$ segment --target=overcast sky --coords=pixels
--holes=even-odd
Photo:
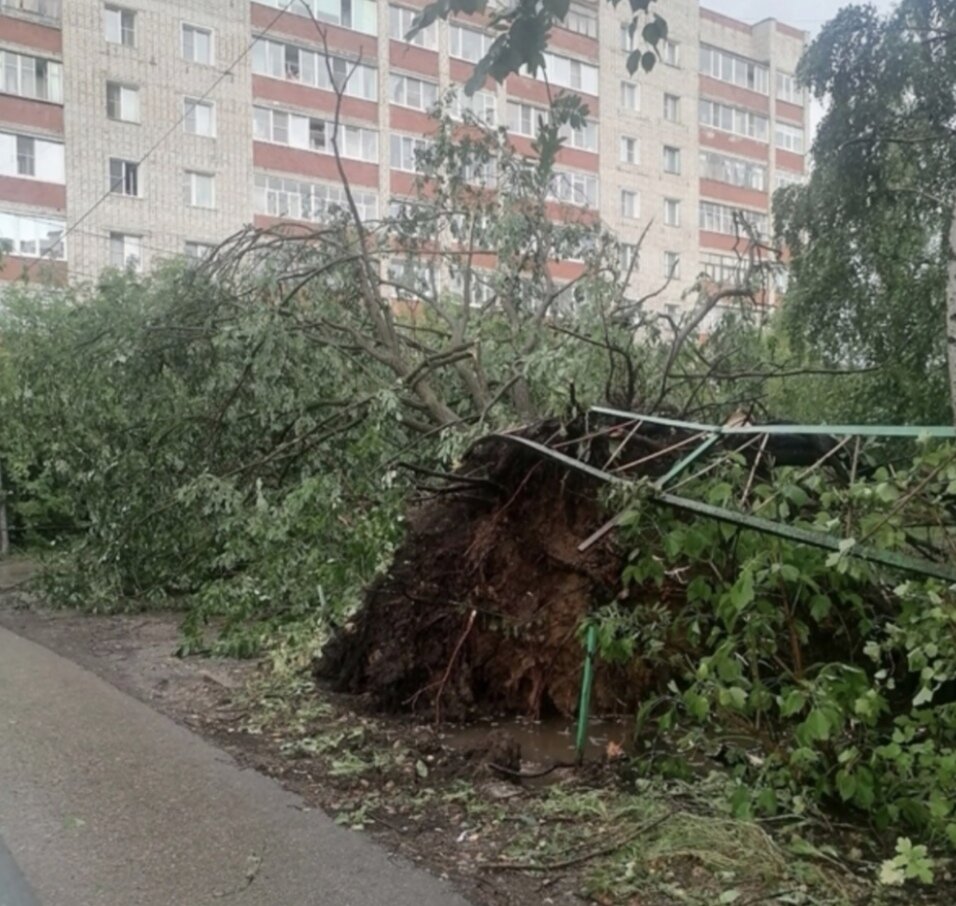
[[[803,29],[813,34],[842,7],[851,4],[844,0],[701,0],[701,5],[751,23],[770,17]],[[872,0],[880,10],[888,10],[896,4],[891,0]],[[664,3],[661,7],[663,15]]]

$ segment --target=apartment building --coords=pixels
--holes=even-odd
[[[416,149],[435,127],[428,111],[443,92],[464,83],[490,43],[479,16],[435,23],[408,43],[404,37],[424,0],[156,0],[0,0],[0,246],[4,253],[0,279],[90,280],[107,266],[147,268],[170,255],[198,255],[244,225],[320,219],[343,195],[331,144],[335,99],[331,81],[353,68],[341,107],[340,148],[362,215],[373,220],[413,190]],[[636,295],[671,279],[660,304],[675,306],[703,271],[717,282],[732,279],[738,264],[740,212],[757,228],[767,228],[773,189],[805,177],[808,122],[806,99],[793,78],[806,34],[772,19],[750,25],[700,7],[697,0],[669,0],[666,10],[670,36],[652,73],[629,76],[625,62],[632,46],[625,3],[618,10],[604,0],[574,0],[564,28],[554,30],[546,60],[550,84],[580,94],[591,112],[588,126],[572,134],[559,155],[554,198],[565,206],[592,210],[631,247],[645,234],[634,279]],[[521,74],[487,85],[464,103],[489,124],[506,126],[517,150],[529,150],[538,110],[548,102],[545,80]],[[552,265],[558,280],[573,279],[584,265],[563,260]]]

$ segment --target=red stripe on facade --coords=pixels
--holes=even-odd
[[[336,107],[336,97],[333,92],[304,85],[299,83],[289,82],[260,75],[253,75],[253,100],[267,100],[284,106],[301,108],[334,115]],[[342,117],[352,120],[360,120],[378,126],[378,103],[350,97],[343,97],[340,110]]]
[[[549,89],[545,83],[525,76],[510,75],[506,80],[506,87],[510,97],[525,100],[547,108],[550,104]],[[570,89],[561,89],[551,86],[551,94],[556,95],[561,92],[574,94],[578,94],[587,106],[589,115],[593,117],[600,117],[599,101],[597,97]]]
[[[702,198],[740,206],[746,208],[767,211],[769,207],[769,197],[767,192],[760,191],[732,185],[709,179],[700,179],[700,194]]]
[[[254,153],[253,158],[254,166],[310,178],[315,178],[340,183],[340,176],[335,159],[331,155],[255,141],[253,145]],[[348,159],[342,159],[342,165],[347,179],[353,184],[378,189],[378,164]]]
[[[555,201],[548,201],[545,206],[547,215],[549,219],[563,222],[590,225],[596,223],[599,219],[598,211]]]
[[[565,145],[559,151],[556,157],[556,163],[560,166],[565,166],[584,171],[597,173],[599,169],[599,154],[569,147]],[[524,156],[534,158],[538,157],[532,149],[532,139],[524,136],[509,135],[509,140],[516,152]]]
[[[47,208],[62,212],[66,209],[66,186],[32,179],[0,175],[0,200]]]
[[[415,184],[416,174],[395,170],[390,170],[390,192],[395,195],[406,197],[412,196],[416,194]]]
[[[395,105],[389,105],[389,118],[390,128],[419,136],[431,137],[438,131],[438,123],[433,117],[426,113],[416,110]]]
[[[438,53],[436,52],[392,39],[389,44],[389,61],[391,69],[398,69],[427,76],[437,82],[439,68]]]
[[[726,83],[705,75],[699,75],[699,85],[701,96],[716,100],[726,101],[730,104],[767,115],[770,110],[770,102],[768,96],[742,87]]]
[[[39,51],[44,55],[62,55],[62,33],[59,28],[28,21],[12,16],[0,15],[0,37],[3,41],[13,43]]]
[[[781,100],[776,100],[776,116],[781,119],[788,121],[795,125],[803,127],[805,120],[805,112],[803,107]]]
[[[65,284],[67,280],[67,261],[40,261],[34,258],[24,258],[12,255],[5,255],[0,263],[0,281],[14,281],[26,275],[31,282],[50,282],[58,285]]]
[[[580,57],[596,62],[599,58],[599,45],[597,40],[582,34],[561,28],[553,28],[549,34],[549,48],[553,50],[566,50]]]
[[[776,149],[775,156],[775,162],[777,167],[801,174],[805,172],[805,156],[781,149]]]
[[[701,146],[728,152],[732,154],[738,154],[758,160],[769,160],[769,145],[763,142],[721,131],[700,127],[699,140]]]
[[[702,230],[699,233],[699,245],[704,250],[727,252],[738,252],[742,254],[747,251],[749,243],[745,236],[734,236]]]
[[[457,84],[465,84],[471,76],[474,69],[474,65],[466,61],[453,58],[449,60],[451,81]],[[483,86],[484,89],[492,92],[496,90],[496,83],[491,77],[487,77]]]
[[[0,94],[0,122],[8,124],[30,127],[62,137],[64,130],[63,106],[13,96]]]
[[[366,61],[371,62],[378,58],[378,44],[376,36],[362,33],[323,22],[319,24],[327,36],[328,50],[332,53],[341,51],[353,56],[360,56]],[[323,49],[323,38],[311,18],[287,12],[280,15],[270,29],[270,37],[278,39],[284,36],[317,45],[319,50]],[[278,14],[276,8],[263,6],[254,2],[250,4],[251,23],[255,28],[262,29],[268,28]]]
[[[564,281],[570,281],[579,278],[583,273],[585,269],[585,265],[580,262],[564,261],[556,262],[548,263],[547,268],[550,275],[553,279]]]

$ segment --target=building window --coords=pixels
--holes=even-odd
[[[109,189],[110,193],[134,197],[139,197],[138,172],[138,163],[131,161],[115,158],[109,158]]]
[[[140,122],[139,88],[129,86],[114,82],[107,82],[106,89],[106,110],[108,118],[113,120],[136,123]]]
[[[767,141],[768,135],[768,117],[744,109],[729,106],[721,103],[704,100],[699,101],[699,120],[700,124],[741,136],[754,138],[761,141]]]
[[[465,111],[469,112],[477,121],[487,126],[494,127],[497,122],[497,97],[493,92],[478,90],[469,98],[460,87],[453,96],[450,107],[450,115],[457,120],[462,120]]]
[[[310,86],[332,91],[338,91],[347,96],[374,101],[378,100],[378,70],[374,67],[336,56],[326,55],[293,45],[260,38],[254,44],[252,50],[252,70],[256,74],[294,82],[300,82]]]
[[[256,212],[276,217],[315,222],[326,222],[336,211],[349,211],[348,200],[345,191],[339,184],[315,184],[290,178],[257,173],[255,177],[255,200]],[[359,190],[353,187],[352,196],[363,222],[374,220],[378,215],[378,193]]]
[[[182,50],[183,58],[188,61],[206,65],[213,65],[214,58],[213,31],[209,29],[183,23],[182,28]]]
[[[507,104],[508,128],[512,133],[525,136],[534,137],[537,133],[540,119],[547,119],[547,111],[525,103],[509,100]]]
[[[186,240],[184,247],[184,253],[187,258],[197,261],[202,261],[211,257],[216,247],[210,243]]]
[[[703,253],[702,258],[702,267],[705,274],[718,284],[743,284],[747,268],[744,259],[736,256],[731,256],[714,253]]]
[[[668,199],[664,199],[664,221],[666,226],[680,227],[680,218],[681,202],[676,199]]]
[[[534,77],[540,80],[546,76],[549,82],[556,86],[584,92],[593,95],[598,95],[598,68],[588,63],[561,55],[548,52],[543,52],[544,70],[539,69]],[[521,74],[530,75],[527,70],[523,70]]]
[[[671,174],[680,174],[681,170],[681,153],[679,148],[665,145],[663,149],[663,166],[664,172]]]
[[[620,199],[621,197],[621,214],[622,218],[631,219],[637,219],[640,215],[639,193],[631,190],[621,190]]]
[[[0,175],[28,178],[37,178],[45,182],[61,183],[65,181],[64,144],[20,134],[0,132]]]
[[[775,126],[775,145],[777,148],[789,151],[798,154],[804,153],[805,141],[803,128],[790,126],[779,122]]]
[[[635,22],[630,24],[621,23],[620,28],[620,49],[627,52],[632,52],[638,47],[638,39],[635,27]]]
[[[408,172],[418,172],[418,155],[428,151],[434,143],[422,138],[392,134],[390,138],[390,165],[392,169]]]
[[[709,179],[745,188],[763,191],[766,186],[766,167],[761,164],[711,151],[700,151],[700,178]]]
[[[769,68],[764,65],[716,48],[700,45],[700,71],[703,75],[766,95],[769,91]]]
[[[493,39],[482,32],[455,24],[452,24],[449,29],[449,52],[450,56],[472,62],[477,62],[484,57],[491,45]]]
[[[786,102],[802,106],[804,103],[803,89],[799,87],[795,76],[781,71],[777,71],[775,81],[777,98]]]
[[[557,201],[575,205],[593,208],[597,206],[598,194],[598,180],[594,174],[568,171],[555,171],[552,176],[548,192],[548,197]]]
[[[586,121],[585,126],[578,128],[574,128],[565,123],[560,130],[560,134],[569,146],[576,149],[597,152],[598,148],[598,127],[593,121]]]
[[[675,279],[680,277],[680,253],[672,251],[664,251],[664,277],[668,279]]]
[[[211,102],[186,97],[184,101],[184,129],[186,133],[206,137],[215,137],[216,131],[215,105]]]
[[[390,101],[394,104],[423,111],[427,111],[434,107],[438,99],[438,85],[433,82],[409,76],[391,74],[390,79]]]
[[[133,10],[116,6],[106,5],[103,12],[104,35],[107,42],[133,47],[135,43],[135,14]]]
[[[593,38],[597,38],[597,18],[594,13],[583,9],[570,8],[562,24],[565,29]]]
[[[213,175],[194,171],[185,171],[184,194],[186,204],[193,207],[210,208],[215,207],[215,179]]]
[[[66,260],[66,251],[63,236],[65,229],[65,222],[61,220],[0,211],[0,253],[28,257],[43,257],[55,260]]]
[[[63,102],[63,85],[62,64],[42,58],[13,52],[0,50],[0,92],[28,98],[58,103]]]
[[[660,44],[658,49],[665,64],[675,67],[680,66],[680,44],[669,39],[664,39]]]
[[[639,259],[638,250],[636,246],[632,244],[621,244],[619,247],[619,263],[622,272],[637,271],[639,266]]]
[[[665,120],[676,123],[680,122],[680,98],[676,95],[665,93],[663,97],[663,116]]]
[[[110,265],[121,270],[129,269],[135,271],[140,271],[142,266],[142,236],[116,232],[111,232],[109,237],[110,249]]]
[[[635,164],[639,164],[639,142],[637,138],[626,136],[620,136],[620,160],[622,163]]]
[[[747,232],[745,227],[749,226],[758,236],[767,236],[770,221],[765,213],[743,210],[712,202],[701,201],[699,207],[699,226],[701,230],[719,233],[732,236],[745,236]]]
[[[414,20],[420,11],[390,4],[389,9],[389,34],[392,39],[433,50],[437,48],[437,26],[434,22],[424,29],[418,31],[410,38],[406,37],[411,30]]]
[[[806,182],[804,176],[801,174],[777,170],[774,175],[774,186],[775,190],[788,187],[794,185],[802,185]]]
[[[634,83],[625,81],[621,81],[620,86],[620,105],[621,109],[634,112],[638,111],[640,107],[640,97],[638,85]]]
[[[335,153],[332,141],[334,134],[334,122],[269,108],[253,107],[253,131],[254,139],[322,153]],[[372,162],[378,162],[378,133],[374,130],[348,125],[340,125],[338,136],[339,152],[341,156]]]

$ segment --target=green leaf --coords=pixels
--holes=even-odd
[[[807,701],[807,694],[798,689],[791,689],[783,698],[780,704],[780,711],[782,718],[790,717],[799,712],[803,709]]]
[[[851,774],[844,770],[839,770],[836,775],[836,786],[841,799],[845,802],[853,798],[857,788],[856,778]]]
[[[648,73],[655,67],[657,58],[653,52],[647,50],[641,57],[640,64],[644,71]]]
[[[810,741],[824,741],[829,739],[831,731],[830,723],[825,713],[820,709],[813,709],[801,726],[802,729]]]

